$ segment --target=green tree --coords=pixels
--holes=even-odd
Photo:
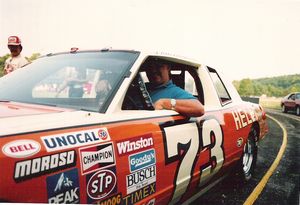
[[[238,91],[241,96],[250,96],[254,94],[254,90],[252,82],[248,77],[247,79],[245,79],[241,80],[240,85]]]

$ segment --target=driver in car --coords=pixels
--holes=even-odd
[[[174,110],[179,113],[185,116],[192,117],[198,117],[204,115],[204,107],[198,99],[191,94],[184,90],[174,84],[170,78],[171,65],[167,62],[161,60],[155,59],[150,59],[146,66],[146,74],[149,80],[147,87],[151,98],[154,104],[154,108],[157,110],[167,109],[170,110]]]

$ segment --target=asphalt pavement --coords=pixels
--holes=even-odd
[[[299,205],[300,169],[300,117],[290,113],[284,114],[279,111],[273,110],[267,110],[267,114],[278,120],[284,126],[287,131],[288,139],[286,148],[282,158],[274,172],[254,203],[256,205]],[[283,135],[283,131],[277,123],[270,119],[268,120],[269,132],[263,140],[258,144],[258,159],[255,174],[251,180],[246,184],[239,184],[234,175],[230,175],[217,185],[192,203],[194,205],[198,204],[221,205],[238,205],[243,204],[254,189],[261,180],[272,164],[277,155],[282,143]]]

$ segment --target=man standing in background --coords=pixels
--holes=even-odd
[[[5,62],[4,71],[4,75],[8,74],[8,73],[12,72],[17,69],[20,68],[29,63],[27,59],[21,56],[22,47],[20,38],[17,36],[10,36],[8,39],[8,47],[10,51],[11,55]]]

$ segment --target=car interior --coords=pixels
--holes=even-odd
[[[152,102],[149,94],[147,90],[147,86],[148,80],[146,74],[147,64],[147,60],[141,65],[140,70],[129,87],[125,96],[124,101],[122,105],[122,110],[154,110]],[[199,99],[200,103],[204,104],[204,98],[202,89],[202,85],[197,72],[197,68],[179,63],[168,61],[171,66],[171,78],[174,84],[183,89],[189,92]],[[166,62],[165,58],[160,60]]]

